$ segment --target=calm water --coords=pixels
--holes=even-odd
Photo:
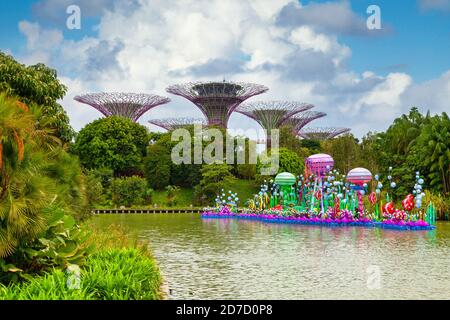
[[[157,214],[153,215],[104,215],[95,217],[95,222],[102,225],[121,224],[132,232],[137,232],[140,238],[150,240],[150,246],[159,264],[166,282],[171,290],[171,299],[387,299],[414,299],[437,298],[450,299],[450,223],[439,223],[435,231],[404,232],[356,227],[334,228],[294,225],[279,225],[250,221],[215,219],[205,220],[194,214]],[[380,274],[379,289],[377,289],[376,271]]]

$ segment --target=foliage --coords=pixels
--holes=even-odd
[[[149,136],[146,127],[134,122],[129,119],[117,116],[113,116],[97,120],[85,126],[78,134],[73,148],[75,153],[79,156],[81,164],[88,169],[93,169],[108,168],[113,170],[116,176],[127,175],[133,175],[141,172],[141,163],[147,152],[147,146],[149,142]]]
[[[236,179],[233,176],[230,171],[230,168],[227,164],[217,163],[212,164],[204,165],[201,171],[202,173],[202,178],[199,184],[195,189],[195,199],[197,203],[202,204],[211,204],[216,195],[219,193],[224,184],[231,183]]]
[[[280,144],[280,148],[285,148],[296,152],[305,148],[303,145],[302,140],[298,139],[292,132],[292,128],[288,126],[283,126],[285,127],[281,127],[279,131],[280,135],[280,139],[279,144]]]
[[[301,174],[304,170],[304,160],[299,157],[297,153],[286,148],[282,148],[278,149],[271,149],[268,155],[270,157],[278,157],[278,169],[277,173],[285,172],[289,172],[295,174]],[[267,166],[271,166],[271,163],[267,164],[259,162],[257,167],[257,171],[261,173],[261,169]],[[261,178],[256,179],[259,181]],[[257,176],[260,177],[260,175]]]
[[[332,156],[334,160],[334,167],[340,171],[345,173],[358,166],[362,166],[361,157],[362,159],[361,148],[357,139],[351,134],[347,134],[333,139],[327,140],[322,143],[322,148],[323,152]]]
[[[153,258],[145,251],[141,249],[130,248],[126,249],[107,249],[93,255],[89,258],[80,275],[80,289],[71,289],[67,287],[68,274],[60,270],[55,269],[41,277],[36,277],[25,283],[5,287],[0,285],[0,296],[6,300],[122,300],[132,300],[161,299],[162,295],[159,290],[161,283],[161,276]]]
[[[55,70],[49,68],[43,64],[38,64],[30,66],[26,66],[19,63],[12,57],[0,52],[0,91],[5,91],[7,95],[17,97],[23,102],[29,105],[35,103],[43,110],[37,119],[40,124],[46,124],[55,129],[55,134],[64,142],[70,142],[74,136],[74,132],[69,123],[69,119],[65,111],[56,101],[63,98],[67,89],[64,85],[60,83]],[[42,128],[42,125],[37,126]]]
[[[167,200],[167,204],[170,208],[171,207],[177,204],[177,202],[176,197],[179,191],[179,187],[178,186],[174,186],[168,185],[166,188]]]
[[[148,147],[148,154],[144,161],[144,173],[150,187],[159,190],[163,189],[170,184],[171,166],[170,150],[162,144],[155,144]]]
[[[88,202],[91,206],[94,206],[103,203],[105,200],[105,191],[104,191],[101,178],[95,174],[94,170],[89,170],[86,176],[86,185],[88,186],[86,189],[86,194]]]
[[[145,200],[147,197],[147,183],[145,179],[137,176],[133,176],[129,177],[120,177],[113,180],[111,188],[113,204],[117,205],[121,205],[129,207],[133,205],[137,205],[144,204]]]
[[[307,149],[309,154],[312,155],[310,154],[322,153],[322,148],[320,142],[320,141],[306,139],[302,139],[301,142],[301,147]]]
[[[415,140],[407,159],[407,163],[415,168],[419,169],[422,174],[426,174],[428,181],[429,187],[436,192],[441,192],[448,196],[450,192],[450,120],[446,112],[441,115],[437,115],[433,117],[429,117],[427,122],[423,124],[420,133]]]

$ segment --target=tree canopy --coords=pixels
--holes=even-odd
[[[79,133],[76,138],[73,148],[75,153],[79,156],[81,164],[88,169],[93,169],[108,168],[113,170],[116,176],[142,174],[142,159],[146,156],[149,139],[147,128],[129,119],[117,116],[113,116],[99,119],[85,126]]]
[[[41,108],[42,112],[37,119],[42,126],[49,126],[55,129],[55,134],[64,142],[70,142],[74,136],[74,131],[69,123],[69,119],[65,111],[61,105],[57,103],[57,100],[62,99],[66,93],[67,87],[58,80],[56,70],[50,68],[42,64],[27,66],[19,63],[13,57],[0,52],[0,91],[6,92],[7,95],[15,97],[28,105],[35,104]]]

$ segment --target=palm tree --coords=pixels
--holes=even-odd
[[[45,175],[44,169],[47,165],[48,151],[43,147],[48,139],[44,131],[35,129],[36,121],[27,106],[0,93],[0,232],[0,258],[11,255],[19,244],[30,240],[44,228],[45,219],[42,213],[43,209],[55,200],[55,189],[53,181]]]

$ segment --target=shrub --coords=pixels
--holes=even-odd
[[[146,155],[146,151],[149,141],[149,136],[146,127],[134,122],[129,119],[117,116],[113,116],[97,120],[85,126],[78,134],[73,148],[74,152],[79,156],[81,163],[85,168],[90,169],[108,168],[113,170],[116,176],[125,175],[132,175],[141,172],[141,165],[143,157]]]
[[[199,185],[196,186],[195,191],[195,200],[197,204],[204,205],[211,204],[216,196],[223,187],[224,184],[228,184],[232,183],[235,179],[232,175],[230,171],[230,167],[226,164],[210,164],[208,165],[204,165],[202,169],[202,178]]]
[[[145,179],[137,176],[127,177],[115,178],[112,183],[111,189],[112,193],[112,200],[115,205],[123,205],[129,207],[133,205],[139,205],[144,203],[147,196],[147,183]]]
[[[176,197],[179,190],[179,187],[170,185],[166,187],[167,203],[168,206],[171,207],[177,204]]]
[[[153,258],[143,249],[129,248],[125,249],[107,249],[93,255],[89,258],[85,266],[81,269],[79,289],[72,289],[67,287],[68,274],[56,268],[43,276],[34,278],[27,282],[21,284],[11,285],[7,287],[0,285],[0,298],[6,300],[100,300],[139,300],[146,299],[151,300],[160,299],[162,295],[159,290],[161,283],[161,276]]]
[[[163,189],[170,184],[171,169],[171,165],[170,150],[162,145],[156,144],[152,145],[148,148],[148,156],[144,160],[144,168],[145,176],[147,180],[150,187],[156,189]]]

